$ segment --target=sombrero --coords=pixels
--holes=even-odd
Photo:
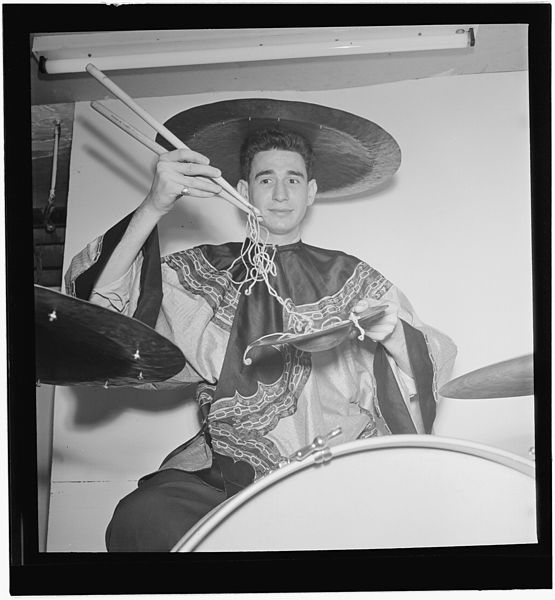
[[[222,170],[222,177],[234,186],[240,178],[239,151],[242,143],[248,135],[261,128],[275,128],[295,131],[305,137],[312,146],[314,153],[314,178],[318,181],[318,198],[334,198],[358,195],[370,191],[390,179],[401,165],[401,151],[394,138],[378,125],[362,117],[337,109],[311,103],[261,98],[248,98],[222,101],[198,106],[178,113],[165,122],[165,126],[188,146],[210,158],[211,164]],[[159,135],[155,140],[168,149],[174,148]]]

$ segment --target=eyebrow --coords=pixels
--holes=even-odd
[[[259,172],[255,174],[254,178],[256,179],[261,176],[266,175],[270,175],[275,174],[275,171],[270,169],[266,169],[266,170],[259,171]],[[293,175],[298,176],[302,178],[306,177],[305,176],[303,172],[292,170],[288,170],[286,175]]]

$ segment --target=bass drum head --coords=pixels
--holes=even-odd
[[[286,466],[256,482],[211,512],[176,544],[174,551],[256,551],[390,548],[533,543],[537,542],[536,531],[534,467],[532,462],[512,454],[484,445],[430,436],[401,435],[354,442],[333,447],[331,461],[316,465],[314,457]]]

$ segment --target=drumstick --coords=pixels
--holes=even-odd
[[[100,70],[89,62],[86,66],[86,71],[95,78],[148,124],[152,127],[164,138],[178,149],[189,149],[182,141],[141,107],[128,95],[112,81]],[[213,180],[241,203],[248,213],[253,212],[258,215],[258,210],[254,207],[233,188],[226,180],[221,177],[213,178]]]
[[[166,153],[167,149],[162,146],[131,125],[115,113],[99,102],[93,101],[90,106],[96,111],[132,137],[154,152],[159,155]],[[219,195],[229,202],[242,210],[245,210],[243,204],[239,202],[232,196],[222,189]]]
[[[160,155],[168,151],[165,148],[135,128],[98,101],[91,102],[91,107],[114,124],[151,150],[159,155]]]

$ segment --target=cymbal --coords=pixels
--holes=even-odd
[[[249,365],[251,359],[247,358],[251,350],[258,347],[283,345],[290,344],[305,352],[318,352],[328,350],[340,344],[354,333],[359,333],[352,320],[339,320],[331,325],[313,332],[296,334],[289,332],[279,332],[263,336],[249,345],[244,353],[244,363]],[[360,315],[357,320],[360,325],[364,326],[378,320],[383,316],[388,305],[384,304],[372,307]]]
[[[528,354],[478,369],[457,378],[443,386],[440,390],[440,395],[449,398],[472,399],[498,398],[533,395],[534,391],[533,362],[533,354]]]
[[[185,359],[180,349],[153,329],[138,320],[90,303],[35,284],[35,311],[36,377],[40,382],[57,385],[85,385],[126,386],[164,381],[181,371],[185,364]]]

